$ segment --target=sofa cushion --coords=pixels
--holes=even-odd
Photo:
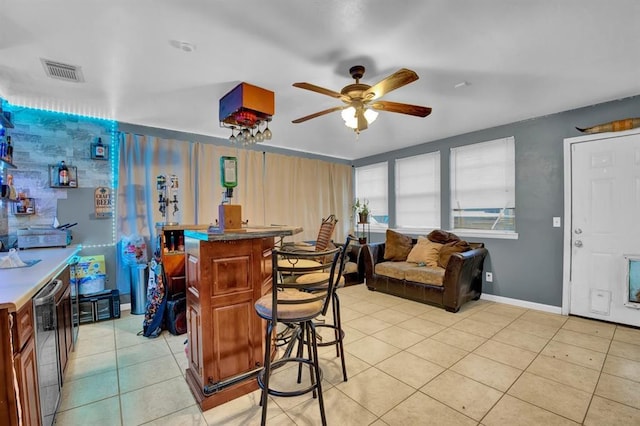
[[[387,230],[386,233],[384,260],[399,261],[405,261],[412,248],[412,238],[397,232],[391,230]]]
[[[471,249],[471,248],[467,242],[463,240],[459,240],[448,243],[442,246],[440,250],[438,262],[438,266],[445,268],[447,267],[450,257],[455,253],[459,253],[467,251]]]
[[[388,277],[397,279],[402,280],[405,278],[405,271],[412,268],[416,268],[416,264],[402,261],[396,262],[383,262],[376,264],[374,270],[375,274],[382,275]]]
[[[440,249],[444,245],[433,242],[424,237],[419,237],[415,246],[411,250],[407,258],[407,262],[419,263],[423,263],[430,267],[437,267]]]
[[[405,280],[408,281],[439,286],[443,285],[445,270],[444,268],[437,267],[430,267],[414,267],[409,269],[405,271]]]
[[[445,244],[454,241],[460,240],[460,238],[454,234],[446,231],[440,230],[433,230],[426,236],[430,241],[442,244]]]

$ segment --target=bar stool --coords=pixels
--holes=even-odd
[[[322,390],[322,375],[318,360],[316,326],[313,321],[319,316],[326,314],[336,280],[336,269],[342,248],[338,248],[322,251],[292,251],[273,249],[272,254],[272,291],[258,300],[255,304],[256,313],[267,322],[265,337],[265,355],[263,368],[258,374],[257,381],[262,390],[261,404],[262,408],[261,424],[266,425],[267,405],[268,395],[288,397],[301,395],[311,391],[319,402],[322,424],[326,426],[326,420]],[[299,364],[298,384],[301,382],[302,365],[309,366],[311,385],[305,388],[291,391],[283,391],[270,388],[269,381],[272,371],[290,362]],[[299,348],[295,357],[286,352],[283,358],[271,361],[271,350],[274,331],[278,323],[297,324],[296,339]],[[323,291],[305,291],[319,283],[308,284],[294,282],[298,275],[328,271],[328,274],[321,284],[327,286]],[[308,357],[302,355],[306,344]],[[307,262],[312,259],[322,259],[322,261]]]
[[[334,339],[330,341],[322,341],[317,344],[319,347],[336,345],[336,357],[341,358],[341,363],[343,375],[343,382],[348,380],[343,347],[344,333],[341,326],[340,301],[337,290],[345,285],[345,280],[343,276],[346,262],[348,247],[351,242],[355,237],[349,234],[342,248],[338,265],[337,274],[334,287],[331,293],[333,324],[320,323],[316,323],[316,327],[332,328],[334,332]],[[296,283],[308,286],[306,291],[324,291],[326,288],[326,281],[330,273],[326,272],[315,272],[301,275],[296,278]]]

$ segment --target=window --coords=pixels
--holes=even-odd
[[[440,228],[440,152],[435,152],[396,160],[395,165],[396,181],[396,223],[399,228]]]
[[[372,228],[377,227],[388,228],[388,164],[385,162],[355,168],[355,188],[356,197],[362,201],[366,200],[369,204],[370,216],[370,221]]]
[[[452,229],[470,229],[515,232],[515,142],[513,136],[501,139],[469,145],[451,149],[451,187]]]

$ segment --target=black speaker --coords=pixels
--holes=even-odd
[[[168,299],[165,314],[165,325],[167,330],[174,335],[180,335],[187,332],[186,313],[186,297],[184,293],[177,293],[172,295]]]

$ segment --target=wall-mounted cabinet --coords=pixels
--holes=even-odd
[[[48,165],[49,173],[49,186],[52,188],[74,188],[78,187],[77,166],[67,165],[66,167],[67,177],[63,179],[63,174],[60,170],[60,165],[56,164],[56,165]]]

